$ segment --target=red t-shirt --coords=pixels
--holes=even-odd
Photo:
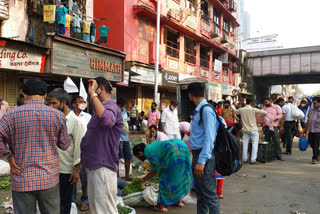
[[[216,108],[216,109],[218,116],[220,116],[222,111],[222,107],[218,108]]]

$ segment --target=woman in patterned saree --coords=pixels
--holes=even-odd
[[[181,207],[183,207],[182,199],[190,192],[193,184],[190,153],[186,144],[182,141],[178,139],[171,139],[173,140],[153,142],[153,143],[149,145],[141,144],[137,145],[133,148],[133,152],[136,157],[143,161],[146,159],[150,160],[152,171],[144,177],[143,181],[149,180],[157,174],[160,176],[158,199],[158,205],[153,208],[154,211],[161,212],[167,212],[166,205],[175,205]]]

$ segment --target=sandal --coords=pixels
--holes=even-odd
[[[85,204],[81,204],[80,209],[82,211],[87,211],[89,208],[89,206]]]
[[[167,212],[168,211],[167,208],[165,208],[161,209],[156,206],[155,206],[151,208],[153,209],[152,210],[155,212]]]
[[[183,208],[185,206],[182,202],[179,202],[173,205],[181,208]]]
[[[313,164],[317,164],[319,162],[317,160],[313,160],[312,163]]]

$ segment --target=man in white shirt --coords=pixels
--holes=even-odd
[[[158,131],[157,127],[156,125],[152,125],[149,127],[150,133],[151,143],[158,141],[164,141],[169,140],[168,136],[162,132]]]
[[[61,111],[65,114],[66,118],[66,123],[69,135],[71,139],[71,143],[69,147],[66,151],[63,151],[58,148],[59,155],[60,159],[59,169],[60,175],[59,174],[60,194],[60,214],[70,214],[72,200],[72,196],[74,185],[78,182],[80,174],[80,144],[83,137],[85,133],[83,124],[69,107],[69,96],[67,92],[61,88],[56,88],[48,94],[49,101],[50,107],[54,108]]]
[[[259,140],[259,136],[256,118],[256,115],[266,115],[267,113],[268,112],[255,108],[251,107],[254,103],[252,99],[248,98],[247,97],[246,106],[244,107],[236,110],[236,114],[240,114],[241,116],[242,123],[243,129],[243,162],[248,162],[248,145],[251,138],[252,144],[251,164],[255,164],[256,162],[258,148]]]
[[[170,102],[170,106],[163,110],[161,120],[162,124],[162,128],[163,132],[167,135],[169,139],[181,139],[179,128],[179,122],[177,108],[178,104],[177,101],[174,100]]]
[[[86,103],[83,98],[84,97],[78,96],[73,96],[72,99],[71,103],[74,110],[74,112],[79,119],[80,119],[84,126],[85,133],[86,133],[88,124],[91,119],[92,116],[84,111],[86,108]],[[85,211],[89,209],[88,198],[87,186],[87,182],[86,169],[83,167],[81,167],[80,174],[80,178],[82,190],[81,203],[80,209],[81,211]],[[73,197],[72,201],[77,204],[77,196],[76,198],[77,190],[76,185],[74,185],[73,196]]]
[[[281,123],[280,133],[284,133],[286,141],[286,152],[283,154],[291,155],[292,153],[292,149],[293,139],[295,134],[296,128],[296,122],[292,116],[292,110],[294,106],[293,101],[294,103],[294,99],[291,95],[288,99],[288,103],[282,107],[282,111],[283,115],[282,124]]]

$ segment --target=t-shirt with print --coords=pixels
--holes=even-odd
[[[65,26],[66,28],[70,28],[70,26],[72,18],[69,14],[66,14],[65,19]]]
[[[57,12],[58,24],[62,24],[65,25],[65,16],[68,12],[67,8],[65,6],[61,6],[61,7],[57,9]]]
[[[100,31],[100,37],[107,37],[107,33],[109,30],[110,29],[106,26],[101,26],[98,28]]]
[[[137,116],[137,112],[138,108],[137,105],[135,105],[131,107],[130,112],[130,117],[132,118],[136,118]]]
[[[83,33],[90,34],[90,28],[91,22],[83,21]]]
[[[78,16],[74,16],[72,17],[73,25],[73,32],[80,33],[81,33],[81,29],[82,19]]]

